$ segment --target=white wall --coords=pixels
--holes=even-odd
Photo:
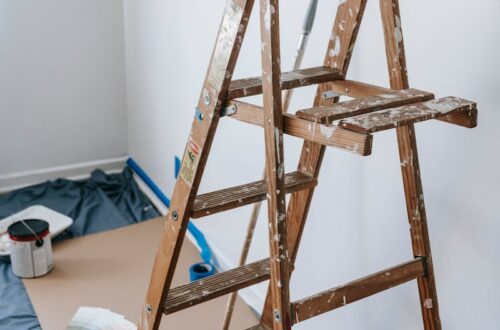
[[[50,168],[82,163],[127,155],[126,86],[123,21],[123,3],[119,0],[46,0],[42,1],[28,0],[0,0],[0,177],[11,178]]]
[[[492,328],[500,322],[498,299],[500,288],[494,280],[500,276],[500,246],[494,235],[500,228],[495,201],[500,198],[499,179],[494,173],[500,157],[494,144],[500,137],[493,125],[500,119],[494,108],[494,94],[499,86],[500,69],[495,66],[500,50],[494,42],[499,39],[500,5],[494,0],[481,1],[481,6],[464,1],[402,1],[402,13],[411,81],[414,87],[436,92],[440,96],[455,95],[479,101],[480,123],[476,130],[468,130],[437,122],[419,124],[417,129],[425,190],[443,322],[448,329]],[[125,4],[130,152],[168,195],[174,187],[173,156],[182,155],[225,1],[186,0],[173,3],[159,0],[143,1],[126,0]],[[292,281],[292,300],[410,259],[411,251],[395,137],[393,132],[376,134],[373,157],[363,158],[332,149],[328,150]],[[221,122],[201,188],[203,192],[255,180],[260,177],[264,158],[263,131],[225,118]],[[296,329],[421,329],[416,285],[412,283],[299,325]],[[351,78],[387,85],[387,72],[377,0],[370,2],[351,69]],[[225,266],[232,267],[236,264],[251,208],[247,207],[197,221]],[[283,70],[290,68],[307,1],[282,3],[282,36]],[[337,1],[322,1],[314,32],[304,66],[316,66],[322,62],[335,13]],[[255,9],[235,77],[259,75],[260,71],[258,13]],[[251,261],[268,255],[265,216],[260,219],[251,255]],[[291,137],[285,144],[289,171],[295,168],[301,144]],[[314,89],[308,88],[297,93],[292,108],[296,109],[310,105]],[[244,290],[249,302],[258,309],[266,290],[261,284],[256,291]]]

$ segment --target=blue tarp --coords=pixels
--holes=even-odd
[[[107,175],[99,169],[93,172],[90,179],[83,181],[72,181],[59,179],[12,192],[0,197],[0,220],[33,205],[42,205],[69,216],[75,221],[70,228],[53,240],[56,245],[58,241],[121,227],[159,216],[159,214],[148,199],[141,191],[133,179],[132,172],[129,168],[125,168],[121,174]],[[10,263],[0,261],[0,330],[23,330],[40,329],[39,323],[22,281],[12,274]],[[57,268],[57,259],[54,264]]]

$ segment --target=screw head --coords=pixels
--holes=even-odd
[[[152,306],[149,304],[146,305],[146,310],[148,314],[151,314],[152,310]]]
[[[280,313],[278,310],[274,310],[274,317],[275,321],[279,322],[281,318]]]
[[[176,221],[178,220],[178,213],[177,211],[173,211],[172,216],[173,220]]]
[[[208,106],[211,102],[211,98],[209,94],[207,93],[205,94],[204,95],[204,101],[205,105],[207,105]]]

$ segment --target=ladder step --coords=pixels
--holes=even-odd
[[[424,258],[417,258],[408,262],[382,271],[354,281],[349,283],[292,303],[292,322],[295,324],[341,307],[402,284],[425,275]]]
[[[344,79],[343,74],[337,69],[322,66],[317,67],[282,73],[281,84],[281,88],[284,90],[307,86],[327,82]],[[231,82],[228,93],[228,100],[237,98],[257,95],[262,94],[262,79],[260,76],[251,78],[236,80]]]
[[[164,308],[164,314],[171,314],[181,310],[216,298],[224,295],[264,281],[270,279],[270,270],[269,259],[264,259],[259,261],[202,279],[170,290]]]
[[[191,214],[191,218],[198,218],[239,207],[265,200],[267,193],[266,180],[261,180],[250,183],[205,194],[198,196],[195,200]],[[318,180],[299,171],[296,171],[285,175],[285,179],[286,193],[290,193],[301,190],[315,187]]]
[[[430,100],[434,99],[434,94],[414,89],[408,89],[406,90],[395,90],[388,93],[367,98],[357,99],[324,107],[317,107],[298,111],[296,115],[301,118],[311,121],[325,124],[332,123],[333,121],[382,110]]]
[[[394,90],[357,81],[341,80],[330,83],[329,88],[332,92],[354,98],[365,98],[377,96],[383,94],[388,94],[394,92]],[[477,126],[477,110],[470,112],[453,112],[445,116],[437,118],[437,120],[460,126],[468,128],[473,128]]]
[[[349,118],[340,121],[339,126],[364,134],[368,134],[397,127],[411,124],[423,121],[447,116],[451,114],[462,113],[471,118],[471,122],[477,122],[477,105],[473,102],[455,97],[447,97],[439,99],[400,107],[387,110]]]

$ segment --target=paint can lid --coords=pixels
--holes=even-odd
[[[40,239],[48,235],[49,231],[49,223],[43,220],[33,219],[28,219],[12,223],[8,228],[8,233],[11,239],[15,240],[24,241],[29,241]]]

